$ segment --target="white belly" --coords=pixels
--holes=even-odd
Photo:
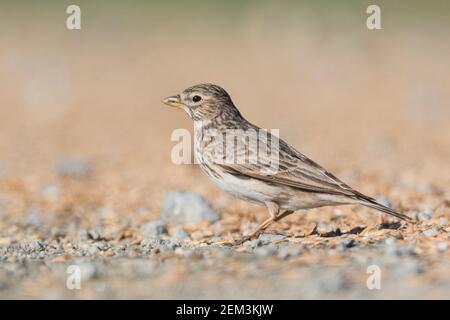
[[[333,196],[325,197],[322,195],[314,193],[304,192],[287,187],[270,185],[255,179],[244,179],[228,174],[224,174],[222,179],[208,174],[209,178],[222,189],[236,197],[261,205],[264,205],[270,202],[275,202],[283,209],[294,210],[292,211],[313,208],[335,204],[333,205],[339,204],[340,201]],[[206,171],[206,168],[201,168]]]
[[[273,201],[273,196],[279,192],[279,188],[268,185],[258,180],[252,179],[241,179],[229,174],[224,174],[222,179],[210,176],[211,180],[216,183],[219,187],[233,195],[239,198],[243,199],[259,204],[263,205],[268,202]]]

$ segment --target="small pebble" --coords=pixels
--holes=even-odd
[[[145,239],[155,238],[159,237],[168,233],[167,229],[167,225],[163,222],[159,220],[157,221],[152,221],[145,224],[141,226],[140,231],[141,236]]]
[[[102,237],[101,236],[96,230],[90,230],[87,232],[87,236],[90,240],[91,239],[95,241],[101,240]]]
[[[81,279],[84,281],[94,278],[98,276],[98,268],[95,263],[87,261],[85,261],[78,264],[75,264],[80,268],[81,274]]]
[[[437,231],[435,228],[430,228],[432,229],[428,229],[424,231],[423,230],[423,234],[427,237],[432,237],[436,236],[438,232]]]
[[[266,246],[262,246],[255,248],[254,253],[261,256],[269,256],[274,255],[277,251],[277,250],[274,246],[268,245]]]
[[[140,245],[142,246],[140,247],[151,248],[149,249],[154,248],[160,246],[163,242],[160,238],[154,237],[150,237],[150,238],[142,240]]]
[[[167,223],[176,224],[189,224],[198,223],[205,220],[213,222],[219,220],[219,214],[213,210],[208,202],[200,194],[181,190],[174,190],[176,191],[167,192],[164,199],[161,209],[161,219]]]
[[[178,247],[175,249],[175,253],[178,255],[182,255],[181,256],[187,257],[191,256],[194,252],[193,250],[180,247]]]
[[[29,247],[32,252],[37,251],[41,251],[45,250],[46,246],[42,241],[38,240],[33,240],[35,241],[30,242]]]
[[[446,251],[448,248],[448,243],[446,242],[440,242],[436,244],[436,248],[440,251]]]
[[[96,255],[94,254],[98,253],[99,249],[95,244],[90,246],[89,246],[86,251],[87,251],[87,253],[91,255]]]
[[[97,242],[94,244],[99,250],[104,251],[105,251],[111,248],[111,245],[108,243],[104,241],[100,241],[102,242]]]
[[[421,261],[413,259],[408,259],[396,265],[395,265],[391,271],[398,277],[405,277],[414,273],[422,273],[425,269],[424,263]]]
[[[166,241],[158,247],[160,252],[163,253],[171,252],[176,251],[174,250],[178,247],[174,242]]]
[[[254,249],[263,245],[262,241],[259,239],[254,239],[252,240],[246,241],[244,244],[244,246],[249,248]]]
[[[424,221],[428,220],[432,217],[433,213],[433,210],[431,209],[427,209],[423,211],[422,211],[417,214],[417,216],[420,221]]]
[[[263,233],[257,238],[260,240],[264,242],[267,242],[278,241],[286,238],[286,235],[279,234],[275,234]]]
[[[388,246],[395,246],[396,244],[396,239],[394,237],[390,237],[385,240],[385,244]]]
[[[41,226],[44,222],[44,216],[40,211],[36,210],[33,210],[26,214],[26,219],[27,223],[36,227],[37,227]]]
[[[409,245],[404,245],[397,247],[395,253],[399,256],[415,256],[415,252],[413,247]]]
[[[397,249],[396,240],[394,237],[390,237],[384,240],[384,251],[388,254],[395,254]]]
[[[189,239],[190,237],[188,232],[184,229],[180,229],[175,232],[174,232],[172,236],[172,240],[182,240]]]
[[[278,257],[282,259],[287,259],[291,257],[295,257],[299,255],[301,250],[300,249],[298,246],[288,246],[280,248],[280,249],[278,253]]]

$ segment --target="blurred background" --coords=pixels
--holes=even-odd
[[[192,133],[192,123],[185,113],[165,106],[160,102],[163,97],[178,93],[187,87],[204,82],[217,83],[227,90],[245,117],[262,128],[280,128],[280,136],[362,192],[375,196],[386,195],[396,206],[420,210],[437,205],[449,196],[450,168],[450,1],[249,1],[70,1],[0,1],[0,226],[4,239],[18,233],[20,223],[25,223],[33,212],[45,212],[45,219],[60,227],[97,225],[104,218],[92,213],[100,208],[114,212],[119,219],[128,219],[134,225],[158,217],[163,197],[167,191],[177,188],[198,192],[218,206],[225,196],[193,165],[174,165],[169,158],[174,144],[169,138],[174,129],[187,127]],[[224,214],[241,210],[253,212],[257,221],[266,215],[264,210],[229,198]],[[366,9],[371,3],[381,6],[382,30],[368,30]],[[67,8],[71,3],[81,6],[81,30],[66,30]]]

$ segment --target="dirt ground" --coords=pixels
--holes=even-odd
[[[265,8],[249,12],[231,28],[224,28],[221,19],[174,24],[175,17],[148,22],[142,15],[124,20],[100,14],[94,24],[87,20],[80,31],[66,31],[60,17],[37,11],[34,20],[27,20],[24,11],[10,9],[9,19],[0,21],[3,34],[0,46],[0,298],[288,298],[360,298],[450,299],[449,205],[450,195],[450,42],[448,28],[440,28],[439,20],[426,29],[414,23],[395,25],[388,20],[381,31],[368,31],[362,22],[350,18],[343,27],[340,20],[277,20],[282,13]],[[398,210],[416,219],[417,225],[410,226],[362,207],[321,208],[295,214],[270,228],[260,239],[231,249],[222,242],[239,236],[265,219],[265,209],[231,198],[211,183],[195,165],[174,165],[171,160],[171,133],[178,128],[192,129],[192,123],[183,112],[163,106],[160,99],[200,82],[214,82],[226,88],[246,118],[264,128],[280,129],[280,136],[358,190],[392,204]],[[221,214],[219,222],[179,226],[169,224],[169,233],[157,241],[144,241],[139,228],[146,222],[157,220],[165,193],[178,188],[199,193]],[[70,290],[66,285],[70,264],[82,267],[81,290]],[[368,290],[369,266],[380,267],[381,289]],[[174,242],[172,235],[182,227],[189,233],[189,238]]]

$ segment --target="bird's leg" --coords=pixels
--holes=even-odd
[[[240,245],[256,236],[261,231],[268,227],[273,221],[274,221],[272,217],[270,217],[267,219],[262,223],[252,232],[248,235],[243,237],[235,242],[235,245]]]
[[[276,203],[270,202],[266,204],[266,205],[268,209],[270,217],[267,219],[262,223],[252,232],[248,235],[235,242],[235,245],[240,245],[256,236],[262,231],[266,229],[269,225],[275,221],[278,221],[288,215],[292,213],[293,213],[293,211],[285,210],[281,212],[279,207]]]
[[[287,216],[293,213],[294,213],[294,211],[288,210],[284,210],[284,211],[280,213],[280,214],[275,217],[274,222],[278,221]]]

